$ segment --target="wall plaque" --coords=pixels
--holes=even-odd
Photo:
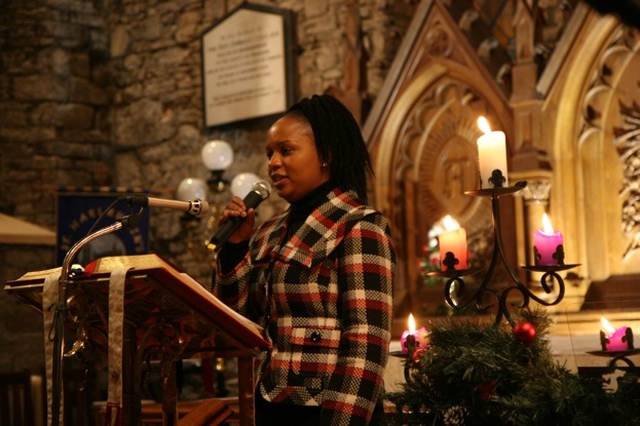
[[[275,115],[283,112],[291,105],[293,96],[293,65],[291,55],[292,37],[292,11],[260,5],[243,3],[204,32],[202,38],[203,86],[205,125],[208,128],[245,120]]]

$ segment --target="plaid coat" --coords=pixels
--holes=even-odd
[[[395,255],[387,222],[380,212],[355,200],[355,193],[334,189],[329,195],[329,199],[310,214],[301,228],[287,241],[283,241],[287,224],[287,211],[260,226],[251,241],[249,252],[231,273],[214,277],[214,291],[221,300],[242,314],[270,330],[273,348],[260,356],[259,387],[263,397],[273,402],[315,406],[321,406],[322,425],[366,425],[383,389],[383,372],[387,362],[392,314],[392,293],[395,268]]]

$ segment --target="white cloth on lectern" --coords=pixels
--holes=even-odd
[[[59,291],[60,271],[56,271],[46,276],[43,284],[42,301],[43,322],[44,330],[44,347],[45,355],[46,377],[47,401],[47,425],[52,425],[53,421],[53,369],[54,357],[58,357],[61,355],[54,353],[54,342],[49,338],[57,331],[52,329],[56,312],[56,306],[59,301]],[[60,386],[60,412],[58,424],[62,424],[64,416],[63,410],[64,400],[62,386]],[[59,338],[62,336],[55,336]]]
[[[108,402],[115,404],[119,407],[122,407],[122,395],[123,347],[124,307],[124,302],[126,273],[129,268],[123,267],[112,270],[110,275],[109,286],[109,300],[108,351],[108,372],[109,376],[108,385]]]

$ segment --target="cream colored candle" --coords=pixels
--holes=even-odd
[[[493,171],[497,169],[501,171],[505,179],[502,185],[497,186],[508,187],[508,178],[506,146],[506,138],[504,132],[500,131],[492,131],[486,119],[481,116],[478,120],[478,125],[484,134],[477,139],[479,163],[481,183],[481,189],[489,189],[494,187],[494,184],[490,181]]]

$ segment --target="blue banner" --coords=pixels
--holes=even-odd
[[[87,236],[90,231],[94,232],[110,225],[125,216],[137,211],[138,207],[133,207],[134,211],[123,201],[116,201],[121,194],[98,192],[92,193],[72,194],[58,193],[57,202],[58,219],[57,224],[57,262],[58,266],[62,265],[64,258],[73,245]],[[93,260],[107,256],[146,254],[148,249],[147,243],[149,224],[148,209],[141,214],[139,225],[134,228],[124,228],[93,240],[80,250],[72,261],[73,264],[78,264],[85,266]]]

